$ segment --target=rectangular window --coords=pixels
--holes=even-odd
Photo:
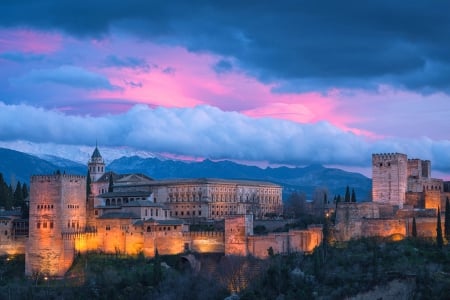
[[[43,222],[43,228],[47,228],[47,222]]]
[[[41,223],[39,222],[37,222],[37,229],[41,229],[40,228]]]
[[[158,216],[158,213],[159,209],[155,209],[155,215]]]
[[[50,227],[52,230],[54,225],[53,222],[50,222]]]
[[[110,225],[106,225],[106,228],[105,228],[108,232],[110,229]]]

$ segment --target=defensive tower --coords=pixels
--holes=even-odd
[[[374,202],[383,203],[397,206],[402,209],[405,200],[405,193],[407,189],[408,162],[406,154],[396,153],[386,153],[384,154],[372,154],[372,197]]]
[[[30,276],[34,274],[39,274],[47,276],[63,276],[72,264],[74,256],[74,248],[70,245],[66,245],[66,241],[62,238],[64,233],[80,233],[84,231],[86,222],[86,176],[58,174],[56,175],[48,175],[32,176],[30,183],[30,194],[29,237],[26,249],[26,257],[25,274]]]

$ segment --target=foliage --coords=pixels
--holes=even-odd
[[[416,221],[415,217],[413,217],[412,226],[412,237],[416,238],[417,236],[417,228]]]
[[[108,193],[109,192],[113,192],[114,183],[113,182],[113,176],[112,172],[110,172],[109,177]]]
[[[352,202],[356,203],[357,201],[356,200],[356,196],[355,191],[356,190],[352,189],[351,198],[351,202]]]
[[[351,198],[350,197],[350,193],[349,186],[347,186],[346,189],[345,195],[344,202],[350,202]]]
[[[441,223],[441,219],[440,208],[438,207],[437,217],[437,221],[436,234],[437,234],[436,239],[437,246],[438,248],[442,248],[443,246],[443,239]]]
[[[92,193],[91,188],[91,183],[92,183],[91,179],[90,170],[88,170],[86,180],[86,198],[88,198],[91,194]]]
[[[448,241],[450,241],[450,204],[449,199],[447,196],[446,198],[445,215],[444,233],[447,240]]]

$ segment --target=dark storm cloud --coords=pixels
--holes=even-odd
[[[79,37],[101,37],[106,35],[111,28],[120,28],[156,42],[183,46],[192,51],[206,51],[237,59],[238,65],[263,80],[296,80],[310,85],[299,89],[327,88],[337,86],[351,87],[355,81],[366,81],[376,84],[385,83],[420,91],[432,92],[441,89],[450,80],[450,38],[450,19],[447,15],[450,10],[450,2],[444,1],[430,3],[425,1],[376,1],[372,2],[356,1],[259,1],[250,3],[239,1],[190,2],[186,1],[122,1],[47,1],[22,0],[0,5],[0,26],[28,26],[45,29],[59,29]],[[428,76],[433,68],[441,72]],[[279,91],[291,89],[288,85]]]
[[[108,67],[126,68],[137,69],[141,69],[145,71],[149,71],[151,67],[151,66],[147,63],[145,59],[134,57],[119,57],[115,55],[109,55],[108,57],[107,55],[105,62]],[[152,67],[157,68],[157,67],[158,66],[154,65]]]
[[[226,60],[220,60],[220,61],[215,64],[214,64],[213,68],[215,72],[219,74],[224,73],[230,72],[232,69],[233,68],[231,62],[230,62]]]

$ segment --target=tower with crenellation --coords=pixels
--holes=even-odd
[[[74,257],[74,249],[73,244],[64,239],[64,235],[81,233],[85,230],[86,222],[86,177],[77,175],[56,174],[54,175],[48,175],[32,176],[30,181],[29,226],[29,237],[26,249],[26,254],[25,274],[30,276],[34,275],[53,276],[63,276],[72,264]]]
[[[372,196],[373,202],[388,204],[402,208],[405,201],[405,194],[407,190],[408,168],[408,162],[406,154],[394,153],[385,153],[383,154],[372,154]]]

